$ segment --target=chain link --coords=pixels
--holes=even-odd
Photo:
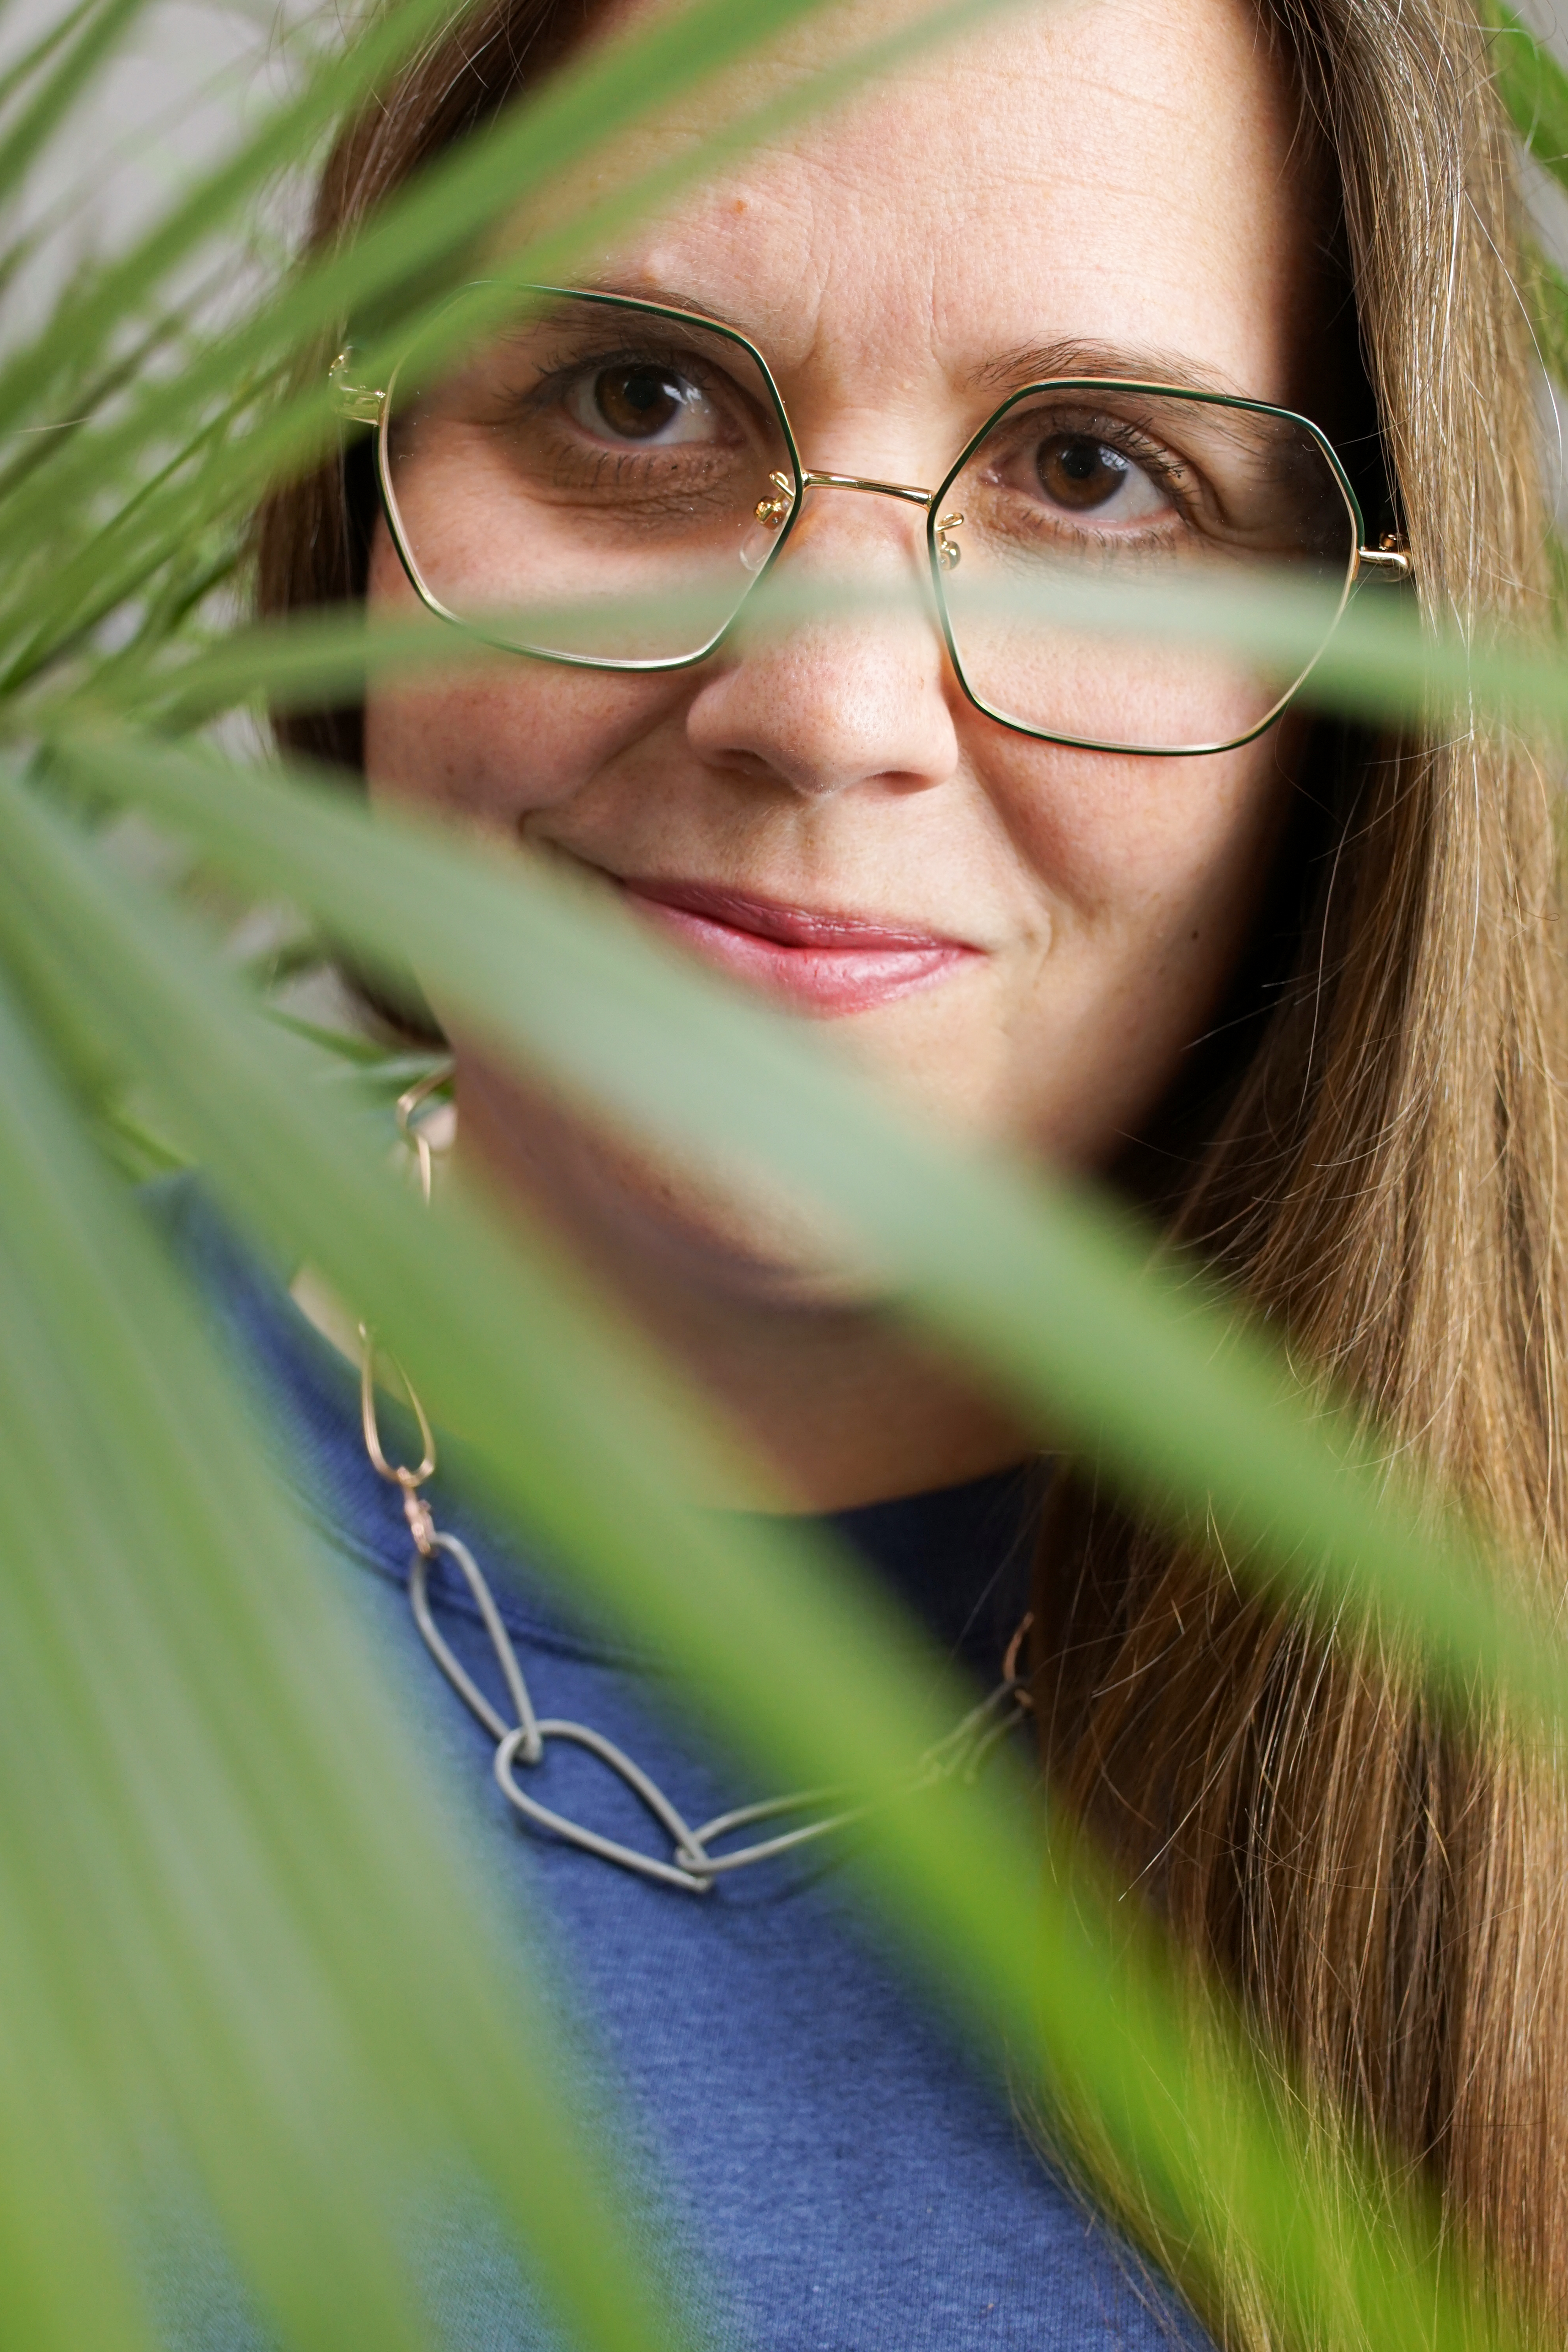
[[[822,1787],[731,1809],[693,1828],[656,1781],[607,1736],[574,1719],[538,1717],[519,1659],[488,1581],[464,1541],[439,1528],[422,1489],[434,1473],[438,1453],[428,1419],[403,1368],[390,1357],[417,1423],[421,1451],[417,1466],[392,1462],[383,1449],[375,1403],[376,1345],[367,1326],[361,1324],[361,1406],[366,1450],[378,1474],[399,1487],[414,1547],[406,1586],[413,1620],[424,1645],[446,1681],[495,1743],[493,1768],[498,1788],[518,1814],[537,1829],[645,1878],[696,1895],[709,1894],[718,1878],[793,1850],[864,1819],[870,1807],[845,1804],[843,1791]],[[542,1804],[518,1776],[541,1765],[551,1740],[576,1746],[596,1756],[635,1795],[669,1841],[668,1860],[623,1843]],[[1026,1615],[1009,1645],[999,1685],[922,1758],[907,1784],[910,1794],[954,1777],[973,1779],[1000,1741],[1033,1709],[1030,1695],[1017,1669],[1031,1619]],[[471,1676],[439,1630],[431,1604],[428,1573],[439,1554],[455,1565],[479,1614],[511,1706],[510,1721]],[[430,1196],[430,1147],[412,1122],[413,1113],[447,1076],[442,1070],[410,1088],[397,1105],[399,1131],[416,1151],[423,1192]],[[819,1817],[725,1852],[713,1849],[737,1832],[826,1806]]]

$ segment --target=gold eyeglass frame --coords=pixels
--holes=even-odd
[[[925,512],[927,558],[937,624],[955,675],[969,704],[993,721],[1035,740],[1125,756],[1167,758],[1207,756],[1242,747],[1269,730],[1300,693],[1330,643],[1357,583],[1364,575],[1400,583],[1411,578],[1411,557],[1394,533],[1369,547],[1360,501],[1336,449],[1314,421],[1291,409],[1261,401],[1128,378],[1079,376],[1040,379],[1016,389],[986,417],[936,488],[805,467],[782,396],[763,352],[738,330],[698,312],[609,292],[543,284],[521,284],[510,289],[521,299],[539,295],[694,325],[745,352],[759,372],[791,469],[768,475],[769,495],[757,501],[755,520],[777,530],[776,540],[721,626],[695,652],[652,658],[574,654],[507,643],[502,649],[564,666],[622,672],[664,673],[690,668],[713,656],[732,630],[754,592],[780,559],[811,488],[831,488],[886,496],[918,506]],[[975,689],[965,671],[944,590],[943,574],[958,562],[958,549],[949,534],[962,528],[964,516],[944,510],[954,485],[980,445],[1012,409],[1046,391],[1138,394],[1270,417],[1303,430],[1325,459],[1346,507],[1351,546],[1338,604],[1316,654],[1263,718],[1242,735],[1198,745],[1151,746],[1081,738],[1031,726],[995,706]],[[401,360],[390,372],[383,388],[371,388],[355,380],[352,345],[340,350],[328,373],[334,404],[341,419],[374,426],[379,501],[400,562],[418,598],[433,614],[482,641],[484,633],[444,604],[425,582],[407,538],[392,478],[390,437]],[[463,294],[480,293],[502,281],[476,280]]]

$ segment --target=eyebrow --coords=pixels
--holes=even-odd
[[[1066,338],[1043,344],[1022,347],[986,362],[964,380],[970,388],[1003,394],[1034,382],[1082,377],[1155,384],[1228,398],[1245,398],[1249,395],[1222,373],[1201,366],[1177,353],[1154,349],[1139,349],[1093,341]]]
[[[727,328],[754,342],[757,337],[738,321],[695,296],[687,289],[641,280],[632,284],[612,278],[586,276],[567,290],[591,294],[612,295],[624,299],[677,310]]]
[[[1176,352],[1071,337],[1019,348],[987,361],[957,379],[964,389],[1002,395],[1033,383],[1078,378],[1154,384],[1228,398],[1251,397],[1222,372],[1203,366]],[[738,320],[695,298],[689,289],[642,281],[632,285],[598,278],[580,281],[580,291],[618,295],[710,320],[765,349],[755,333]]]

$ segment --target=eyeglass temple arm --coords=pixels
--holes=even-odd
[[[916,486],[810,469],[800,477],[802,487],[821,486],[894,496],[930,509],[936,492]],[[1364,573],[1396,582],[1410,578],[1413,566],[1407,551],[1395,533],[1385,534],[1376,547],[1357,546],[1353,579]],[[780,473],[770,477],[776,491],[775,499],[758,503],[759,520],[780,520],[795,493],[788,477]],[[961,519],[954,516],[950,520],[955,526]]]
[[[1408,580],[1412,575],[1412,563],[1407,549],[1394,533],[1384,535],[1375,548],[1362,546],[1357,547],[1353,580],[1365,573],[1392,582]]]
[[[328,376],[333,407],[340,417],[347,421],[373,425],[379,424],[386,400],[385,390],[372,388],[355,379],[352,373],[353,354],[351,347],[340,352],[331,363]]]

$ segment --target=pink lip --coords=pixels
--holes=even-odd
[[[817,911],[703,883],[621,879],[622,888],[654,923],[711,961],[740,979],[821,1015],[860,1012],[936,982],[981,951],[964,942],[924,930],[888,927],[849,915]]]

